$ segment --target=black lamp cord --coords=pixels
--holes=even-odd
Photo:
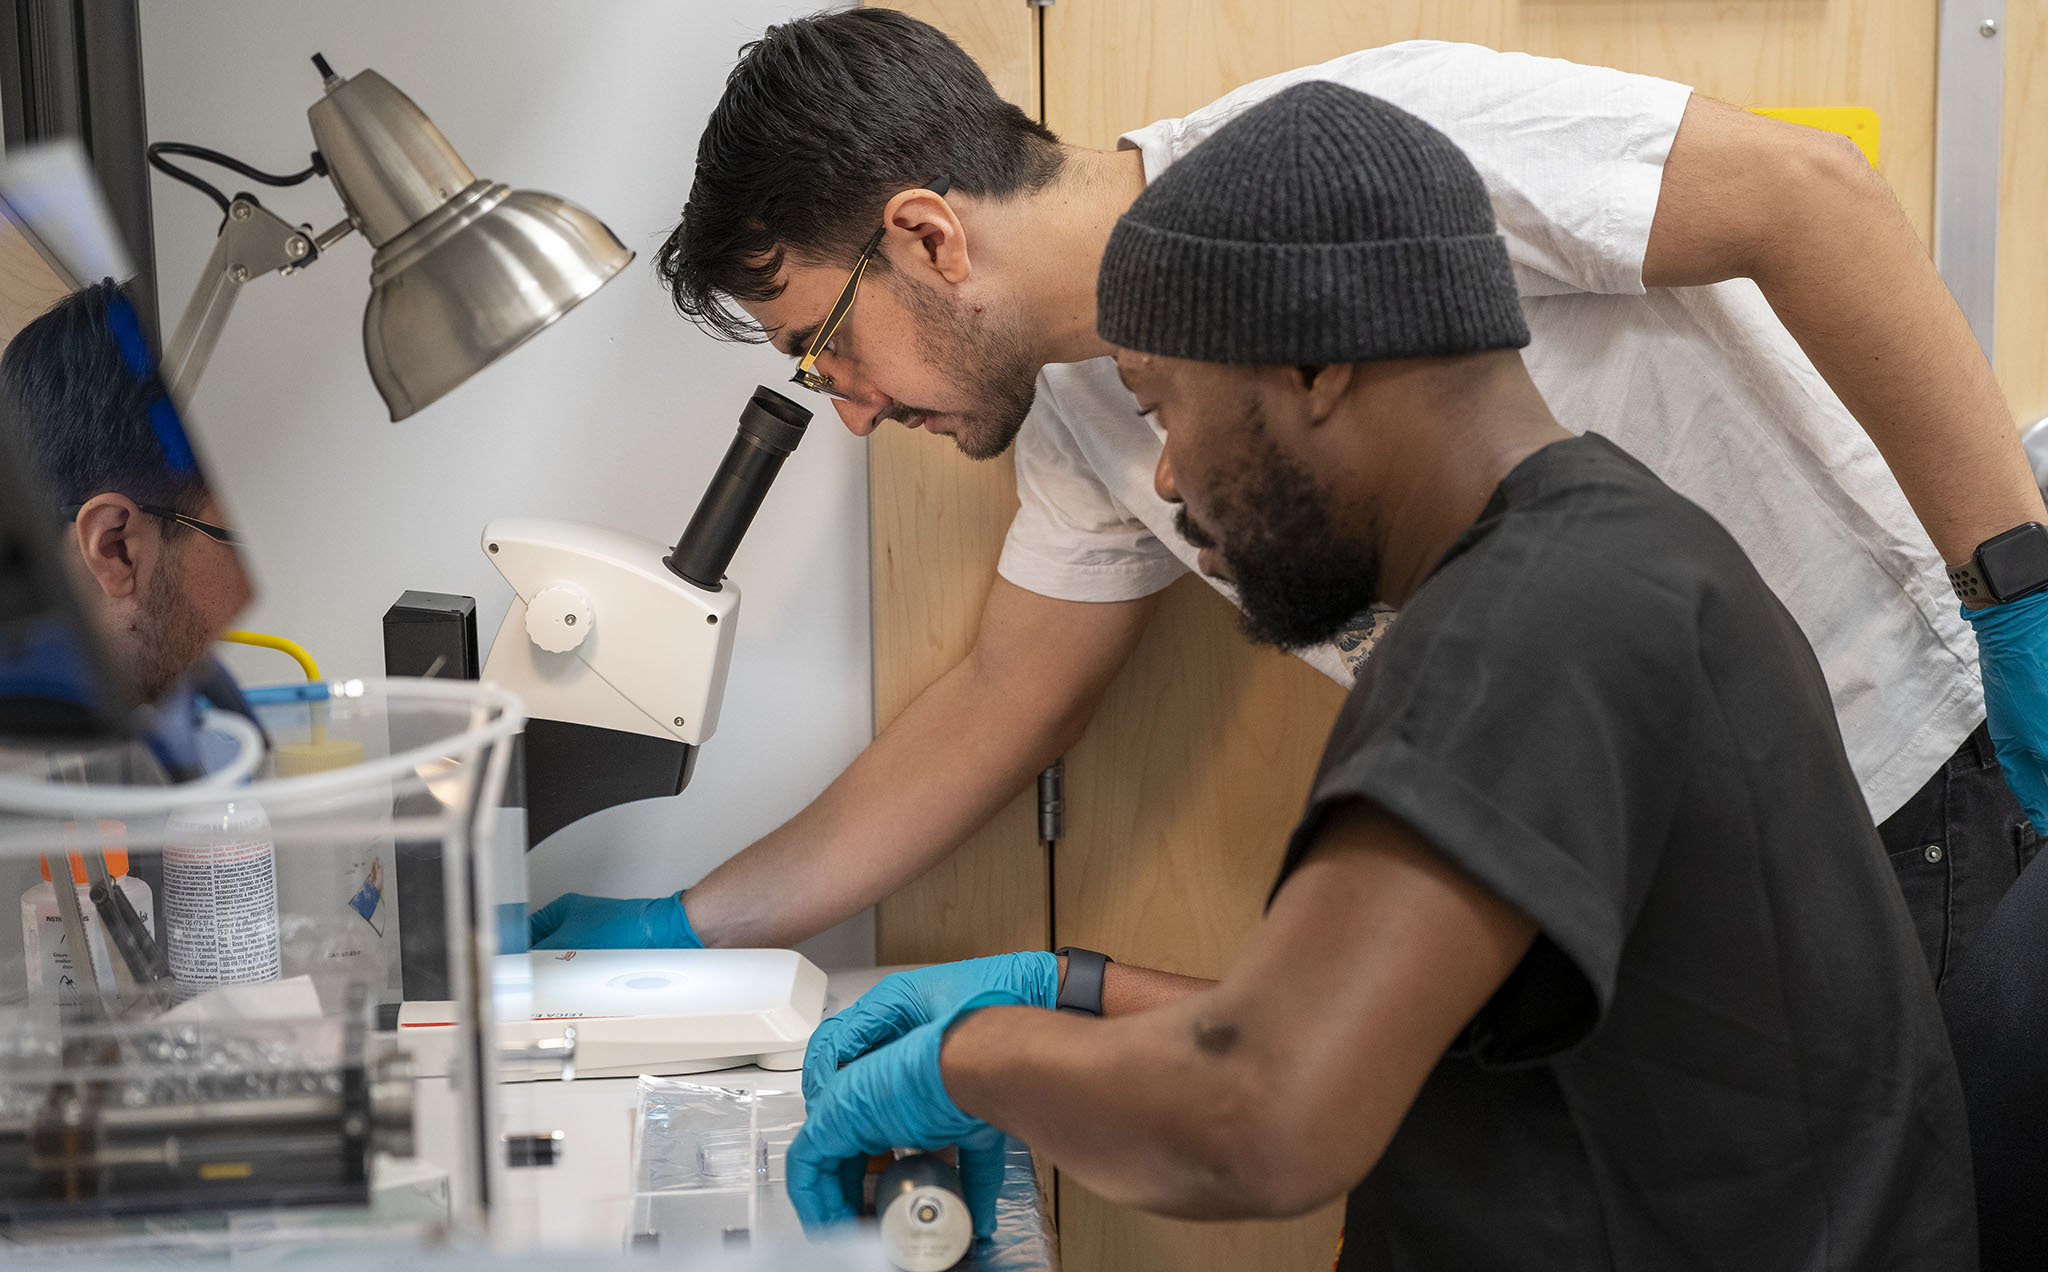
[[[228,214],[231,200],[216,187],[190,171],[167,162],[162,156],[172,155],[202,160],[228,169],[251,180],[276,187],[296,186],[316,176],[328,176],[328,166],[319,151],[311,152],[309,167],[290,176],[266,173],[219,151],[189,143],[159,142],[146,147],[146,160],[155,169],[206,194],[217,205],[224,219]],[[322,55],[316,52],[311,59],[329,89],[341,82]]]
[[[228,169],[251,180],[275,187],[295,186],[315,177],[325,177],[329,171],[323,158],[317,151],[310,154],[310,166],[299,172],[287,175],[266,173],[219,151],[189,143],[161,142],[149,145],[146,150],[147,161],[155,169],[206,194],[218,207],[225,218],[231,201],[222,191],[193,172],[170,163],[164,156],[168,155],[199,159]]]

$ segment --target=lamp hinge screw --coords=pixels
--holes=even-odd
[[[306,239],[300,236],[294,236],[287,241],[285,246],[287,256],[293,259],[300,259],[306,256],[310,249],[310,245]]]
[[[229,276],[232,281],[239,284],[247,282],[250,276],[248,268],[244,265],[236,264],[229,269]]]
[[[237,200],[231,207],[230,216],[236,220],[248,220],[252,214],[252,209],[248,203]]]
[[[1978,29],[1980,36],[1987,39],[1994,38],[1999,32],[1999,22],[1995,19],[1988,18],[1982,21]]]

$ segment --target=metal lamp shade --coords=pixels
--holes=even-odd
[[[363,323],[368,368],[395,421],[405,419],[551,324],[614,277],[634,256],[601,222],[580,207],[547,193],[511,190],[503,184],[476,180],[433,212],[381,246],[372,259],[372,288]]]

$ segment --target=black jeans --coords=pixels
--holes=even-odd
[[[1928,782],[1878,829],[1897,877],[1937,986],[1944,985],[1988,921],[1993,910],[2042,843],[2004,779],[1984,725],[1980,724]]]
[[[1937,982],[1964,1095],[1975,1169],[1981,1272],[2035,1272],[2048,1265],[2048,1205],[2041,1193],[2048,1176],[2048,862],[2035,857],[2041,842],[2002,777],[1985,729],[1981,724],[1947,763],[1880,831]]]
[[[2037,1272],[2048,1265],[2048,1201],[2041,1195],[2048,1178],[2048,859],[2036,858],[1991,915],[1969,957],[1961,961],[1942,992],[1942,1005],[1963,1090],[1972,1143],[1982,1272]]]

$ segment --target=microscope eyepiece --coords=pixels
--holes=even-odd
[[[680,577],[707,591],[719,591],[725,570],[783,463],[801,441],[813,413],[764,386],[759,386],[741,413],[737,432],[681,538],[663,564]]]
[[[741,434],[753,438],[784,456],[791,454],[803,437],[812,413],[789,399],[765,387],[758,387],[740,416],[739,430]]]

